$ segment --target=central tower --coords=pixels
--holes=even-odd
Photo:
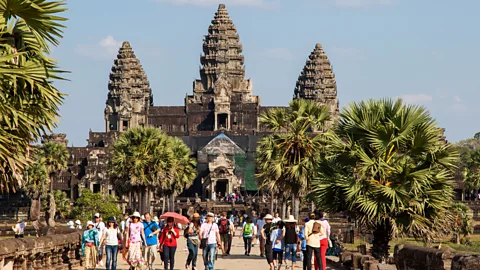
[[[222,129],[239,133],[256,132],[258,123],[259,103],[258,97],[252,95],[252,84],[250,79],[245,80],[244,56],[241,54],[243,49],[235,26],[231,20],[224,4],[220,4],[203,42],[203,54],[200,58],[200,80],[195,80],[193,84],[193,95],[186,97],[186,109],[188,117],[188,128],[190,132],[214,131]]]

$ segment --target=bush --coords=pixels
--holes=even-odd
[[[122,212],[117,206],[116,201],[116,197],[99,193],[94,193],[88,189],[82,189],[80,197],[76,201],[74,206],[72,210],[72,217],[80,220],[84,223],[92,218],[95,213],[100,213],[101,217],[105,220],[109,217],[112,216],[116,217],[118,221],[121,216]]]

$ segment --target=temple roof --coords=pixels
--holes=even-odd
[[[130,45],[130,43],[125,41],[120,48],[111,70],[108,86],[109,91],[113,94],[119,95],[123,92],[127,92],[130,94],[143,94],[147,93],[151,95],[151,91],[148,79],[139,60],[136,57]]]
[[[208,34],[205,36],[203,46],[203,54],[201,57],[201,62],[202,66],[200,71],[201,79],[206,90],[211,90],[218,76],[223,73],[233,87],[233,89],[237,89],[243,81],[245,76],[244,61],[244,57],[242,54],[242,48],[236,28],[229,16],[225,4],[220,4],[216,13],[208,29]]]
[[[328,107],[334,119],[337,118],[339,111],[339,106],[337,96],[337,87],[334,73],[329,60],[320,43],[317,43],[315,48],[309,56],[296,84],[294,92],[294,99],[297,98],[314,100]]]
[[[240,147],[236,143],[223,133],[221,133],[214,138],[204,147],[199,151],[199,155],[215,155],[224,154],[233,156],[238,155],[245,155],[245,151]]]

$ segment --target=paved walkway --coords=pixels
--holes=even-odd
[[[243,269],[259,270],[263,269],[268,270],[269,268],[265,258],[260,256],[259,246],[255,245],[252,249],[250,256],[245,256],[244,253],[243,240],[237,236],[233,240],[231,254],[230,256],[223,257],[219,254],[215,264],[215,269],[222,270],[245,270]],[[179,239],[179,246],[178,246],[175,258],[175,269],[184,270],[186,259],[189,251],[183,250],[186,246],[186,240],[181,236]],[[119,256],[117,269],[121,270],[128,269],[128,264]],[[200,249],[197,261],[197,270],[204,270],[202,255]],[[164,269],[159,258],[155,265],[155,270],[162,270]],[[297,260],[296,270],[302,270],[302,262]],[[97,268],[97,270],[104,269],[106,268]],[[282,266],[282,270],[284,270],[285,266]],[[85,268],[77,268],[82,270]],[[328,267],[328,269],[334,269],[329,267]]]

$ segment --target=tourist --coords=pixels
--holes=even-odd
[[[125,214],[123,219],[120,224],[120,228],[123,235],[124,234],[126,230],[126,227],[128,227],[128,224],[130,220],[128,219],[130,219],[128,214]]]
[[[276,270],[281,270],[281,268],[283,260],[284,242],[283,240],[285,236],[284,224],[281,220],[276,223],[276,229],[274,229],[271,233],[270,239],[272,243],[272,249],[274,265]]]
[[[94,228],[98,231],[98,235],[101,236],[103,235],[105,228],[105,223],[102,221],[99,213],[95,213],[93,218]],[[98,266],[96,267],[103,266],[103,248],[101,247],[99,247],[98,254],[98,258],[97,263],[98,261]]]
[[[180,234],[178,227],[174,223],[174,218],[168,217],[166,221],[167,224],[161,233],[160,240],[161,250],[163,251],[163,255],[164,269],[168,270],[168,266],[170,265],[170,270],[174,270],[174,259],[176,251],[177,245],[177,239],[179,238]]]
[[[235,232],[235,227],[233,222],[230,222],[229,229],[227,248],[226,254],[228,255],[226,256],[230,255],[231,248],[233,240],[233,239]]]
[[[256,235],[257,229],[256,231],[257,225],[258,217],[256,213],[256,211],[252,211],[252,215],[251,220],[252,218],[252,223],[254,224],[255,230],[252,240],[252,248],[253,246],[254,248],[255,244],[259,244],[259,240],[257,238],[256,240],[257,233]]]
[[[213,222],[214,216],[210,211],[207,215],[207,221],[201,225],[200,235],[203,237],[201,238],[206,240],[206,245],[203,251],[203,257],[204,263],[206,270],[214,270],[215,257],[216,253],[217,243],[219,244],[221,242],[220,238],[219,229],[217,224]]]
[[[246,256],[250,256],[251,249],[252,245],[252,240],[255,226],[250,217],[247,217],[242,229],[242,233],[241,236],[243,237],[245,253]]]
[[[126,247],[128,251],[127,259],[131,269],[135,269],[137,266],[142,267],[144,264],[142,253],[142,240],[145,240],[145,237],[143,223],[140,222],[140,212],[135,212],[131,215],[130,220],[131,220],[129,224],[126,228]]]
[[[292,214],[291,216],[290,214],[289,219],[283,221],[286,225],[285,232],[285,256],[286,266],[287,270],[289,268],[288,261],[291,261],[291,265],[292,269],[295,268],[296,260],[296,254],[297,250],[298,238],[297,234],[298,232],[297,225],[297,221]]]
[[[227,255],[227,252],[230,235],[230,222],[228,218],[227,220],[227,213],[223,212],[217,224],[218,224],[221,243],[220,243],[222,251],[222,255],[225,256]]]
[[[151,216],[149,212],[144,213],[145,220],[143,223],[144,229],[144,233],[146,237],[146,246],[144,250],[144,259],[146,263],[147,269],[154,269],[154,263],[156,259],[157,251],[158,239],[158,235],[161,231],[157,223],[151,219]]]
[[[73,221],[69,221],[69,223],[68,221],[66,225],[71,229],[75,229],[75,225]]]
[[[189,252],[186,263],[185,268],[189,270],[190,264],[192,265],[192,270],[196,270],[196,265],[198,253],[199,243],[199,239],[198,235],[200,232],[201,225],[200,220],[200,216],[198,213],[194,213],[192,218],[187,228],[186,232],[187,244],[188,252]]]
[[[100,240],[101,245],[105,245],[106,255],[106,270],[116,270],[117,264],[117,256],[119,248],[119,243],[122,239],[122,235],[119,229],[114,217],[109,217],[107,221],[107,226],[102,237],[101,242]]]
[[[15,226],[12,226],[12,230],[14,231],[15,237],[16,238],[24,238],[24,235],[25,223],[21,218],[17,219],[17,222]]]
[[[301,259],[303,263],[303,270],[307,270],[307,266],[306,243],[305,230],[305,226],[303,226],[298,234],[298,237],[301,242],[301,251],[302,251],[301,255]],[[309,220],[307,217],[304,221],[305,225]],[[310,263],[311,265],[311,261],[307,263]]]
[[[84,231],[82,237],[82,255],[85,256],[85,268],[88,269],[92,268],[95,269],[97,264],[97,249],[99,246],[99,235],[98,230],[94,228],[94,223],[91,221],[87,221],[87,230]]]
[[[271,234],[272,230],[273,232],[274,226],[272,220],[273,220],[273,216],[269,214],[268,214],[264,217],[265,223],[265,224],[262,229],[261,234],[263,240],[264,238],[265,244],[265,255],[268,263],[270,267],[270,270],[274,270],[273,257],[272,249]]]
[[[330,229],[330,225],[327,220],[324,219],[324,215],[323,212],[318,212],[318,215],[319,221],[324,229],[325,229],[325,233],[320,235],[320,253],[321,257],[322,265],[323,268],[318,269],[317,266],[319,264],[315,264],[315,269],[318,270],[326,270],[326,252],[329,246]]]
[[[275,217],[272,222],[275,224],[280,221],[282,220],[279,215],[279,213],[277,213],[276,212]]]
[[[82,229],[81,221],[80,220],[76,220],[75,223],[76,227],[74,228],[78,229]]]
[[[321,262],[320,247],[320,235],[325,234],[325,230],[321,224],[316,218],[315,214],[310,214],[310,220],[305,225],[305,234],[307,247],[307,257],[306,259],[308,264],[307,267],[308,270],[311,270],[312,267],[311,262],[314,254],[315,259],[316,259],[315,263],[319,269],[323,269],[321,265],[322,261]]]
[[[261,233],[265,224],[265,220],[264,219],[266,215],[264,214],[266,213],[262,213],[257,221],[256,225],[257,231],[257,238],[259,242],[260,250],[260,256],[263,257],[264,257],[265,253],[265,240],[262,236],[261,238]]]

